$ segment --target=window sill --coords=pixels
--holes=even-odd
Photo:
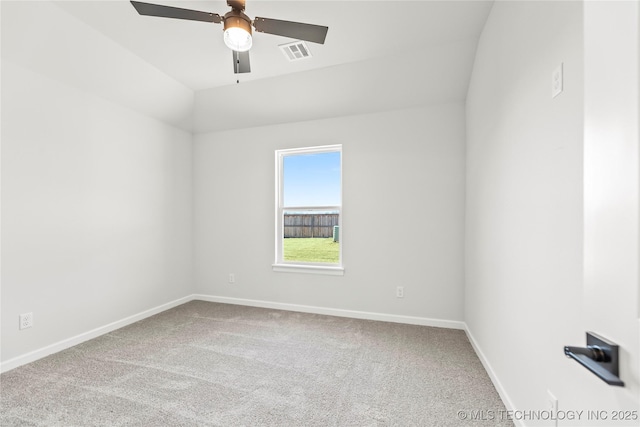
[[[297,273],[342,276],[344,275],[344,267],[332,266],[309,265],[297,264],[273,264],[273,271],[278,272]]]

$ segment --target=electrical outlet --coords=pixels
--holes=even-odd
[[[231,273],[230,272],[228,279],[228,283],[230,284],[234,284],[235,282],[235,274]]]
[[[547,404],[548,408],[547,408],[551,413],[552,426],[557,427],[558,425],[557,421],[558,405],[558,400],[553,394],[550,390],[547,390]]]
[[[30,313],[26,313],[19,315],[19,328],[20,330],[30,328],[33,326],[33,314],[31,311]]]
[[[396,290],[396,297],[399,298],[403,298],[404,296],[404,288],[402,286],[398,286]]]

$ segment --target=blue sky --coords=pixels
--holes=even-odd
[[[321,153],[284,156],[284,206],[335,206],[340,204],[340,152]]]

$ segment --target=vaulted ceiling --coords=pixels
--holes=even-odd
[[[288,60],[278,46],[293,40],[283,37],[254,32],[254,44],[251,50],[251,74],[233,74],[231,51],[224,44],[221,24],[140,16],[128,1],[74,1],[54,0],[54,4],[77,20],[102,34],[156,69],[195,93],[195,110],[190,129],[200,132],[378,111],[432,103],[464,100],[478,40],[493,1],[369,1],[365,0],[335,1],[296,0],[292,1],[246,0],[246,13],[251,17],[259,16],[329,26],[325,45],[307,43],[313,57],[294,62]],[[224,14],[230,9],[223,0],[197,1],[163,0],[144,0],[152,3]]]
[[[250,49],[252,73],[239,76],[242,82],[390,56],[396,58],[397,72],[402,73],[409,64],[405,60],[426,47],[464,40],[477,38],[484,24],[491,3],[479,1],[324,1],[302,0],[290,1],[246,0],[246,13],[251,17],[259,16],[329,26],[329,31],[324,45],[309,43],[312,58],[290,63],[277,46],[293,40],[283,37],[254,32],[254,46]],[[206,89],[236,83],[237,79],[233,72],[231,53],[223,42],[222,25],[218,24],[163,18],[140,16],[128,1],[56,1],[64,10],[98,30],[170,76],[194,90]],[[225,0],[195,1],[165,0],[144,0],[147,2],[222,14],[230,10]]]

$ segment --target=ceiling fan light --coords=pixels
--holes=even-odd
[[[234,9],[226,14],[224,17],[224,41],[227,47],[235,51],[242,52],[248,51],[252,45],[252,30],[250,18],[240,11]]]
[[[224,41],[227,47],[235,51],[242,52],[248,51],[252,46],[252,38],[251,34],[242,28],[236,27],[233,27],[225,29],[224,34]]]

